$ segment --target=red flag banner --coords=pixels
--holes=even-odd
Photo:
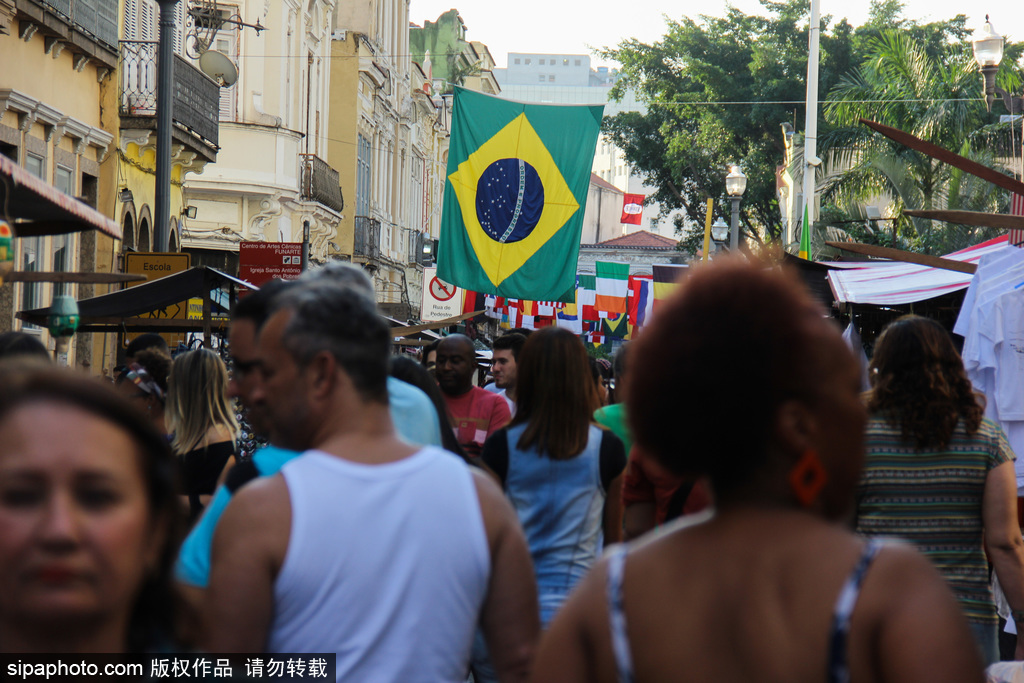
[[[642,215],[645,195],[639,194],[624,194],[623,205],[623,209],[621,219],[621,223],[626,224],[640,225],[642,221]]]
[[[466,290],[464,293],[462,314],[473,312],[484,309],[485,305],[485,296],[484,294]]]
[[[1011,199],[1010,214],[1020,216],[1024,216],[1024,195],[1011,192]],[[1020,247],[1024,244],[1024,230],[1016,229],[1010,229],[1008,236],[1009,244]]]

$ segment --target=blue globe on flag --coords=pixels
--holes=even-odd
[[[477,216],[481,227],[490,238],[501,243],[515,243],[527,237],[539,223],[544,206],[544,187],[539,175],[534,167],[522,159],[504,158],[491,163],[481,175],[477,184],[476,203]]]

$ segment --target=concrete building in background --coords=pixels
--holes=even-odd
[[[604,66],[592,68],[590,57],[586,55],[525,53],[508,53],[507,68],[493,70],[501,89],[501,97],[511,100],[545,104],[575,105],[580,104],[605,104],[604,116],[611,116],[624,111],[644,111],[644,106],[636,98],[632,91],[628,92],[621,102],[609,101],[608,94],[618,77],[617,71]],[[596,149],[592,171],[596,177],[616,188],[622,193],[649,195],[654,191],[645,185],[640,177],[633,173],[621,150],[601,135]],[[620,223],[622,194],[618,212],[613,218],[605,205],[595,214],[601,216],[600,231],[604,240],[643,229],[675,239],[674,214],[660,217],[660,204],[645,205],[640,226]],[[608,189],[591,188],[591,195],[600,196]]]
[[[624,192],[594,173],[591,174],[581,237],[581,244],[594,244],[621,236],[620,220],[622,211]]]
[[[626,235],[596,243],[582,242],[578,262],[578,272],[587,274],[595,273],[595,261],[608,261],[629,262],[631,274],[652,274],[652,266],[656,264],[684,264],[688,262],[688,255],[676,249],[677,240],[645,231],[639,230]]]

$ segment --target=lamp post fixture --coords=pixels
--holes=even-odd
[[[730,197],[732,205],[731,222],[731,234],[730,247],[732,251],[738,251],[740,240],[739,213],[739,206],[741,198],[746,188],[747,177],[743,173],[738,165],[731,165],[730,171],[725,180],[726,184],[726,190]]]
[[[48,329],[55,341],[55,359],[65,355],[62,364],[67,365],[66,356],[71,338],[79,326],[79,311],[76,300],[71,295],[58,295],[53,298],[48,316]]]
[[[715,245],[715,254],[724,247],[724,243],[729,237],[730,227],[720,216],[711,226],[711,238]]]
[[[1002,59],[1004,40],[993,28],[988,15],[986,15],[986,21],[980,31],[979,36],[972,41],[975,59],[984,78],[985,97],[987,110],[991,112],[991,106],[994,100],[995,89],[995,77]]]

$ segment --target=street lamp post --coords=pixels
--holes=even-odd
[[[301,254],[301,270],[304,271],[308,270],[309,266],[310,234],[310,222],[308,219],[303,221],[303,226]]]
[[[154,224],[154,247],[157,252],[166,252],[169,248],[172,124],[172,118],[174,75],[173,35],[175,28],[175,6],[179,0],[158,0],[160,11],[156,101],[157,114],[155,188]]]
[[[972,41],[975,59],[984,78],[985,97],[987,110],[991,112],[991,106],[994,100],[995,88],[995,77],[1002,59],[1004,40],[993,28],[987,14],[986,21],[980,31],[979,36]]]
[[[726,190],[730,197],[732,205],[731,224],[731,234],[730,247],[732,251],[737,251],[740,243],[739,208],[740,201],[746,187],[747,178],[737,164],[730,167],[730,172],[726,177]]]

